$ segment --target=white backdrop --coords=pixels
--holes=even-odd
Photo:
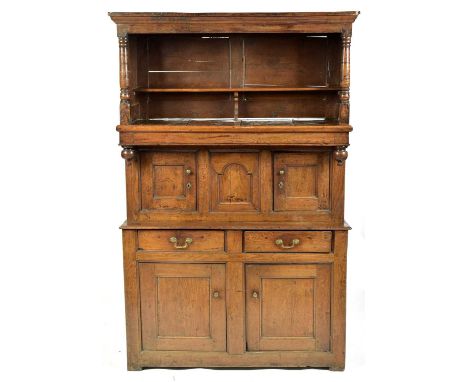
[[[121,381],[237,381],[241,380],[393,381],[397,378],[434,378],[455,381],[467,380],[466,361],[468,339],[466,222],[467,202],[466,41],[466,24],[461,1],[292,1],[167,1],[17,1],[4,2],[1,7],[1,159],[0,361],[0,379],[7,381],[81,381],[85,379]],[[349,244],[347,367],[343,374],[319,370],[149,370],[141,372],[126,372],[121,238],[118,226],[125,218],[124,171],[115,126],[119,121],[118,46],[115,26],[106,11],[174,11],[195,12],[226,11],[314,11],[361,10],[353,29],[352,51],[351,122],[354,127],[347,165],[346,219],[352,226]]]

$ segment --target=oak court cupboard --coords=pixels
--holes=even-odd
[[[126,171],[127,220],[122,224],[124,260],[128,370],[136,370],[149,367],[322,367],[343,371],[345,363],[345,310],[347,238],[349,227],[344,220],[344,181],[349,133],[350,46],[352,25],[359,12],[320,12],[311,13],[109,13],[111,19],[117,24],[120,60],[120,123],[117,127]]]

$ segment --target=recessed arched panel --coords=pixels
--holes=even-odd
[[[210,159],[211,169],[211,211],[228,211],[232,212],[241,211],[259,211],[259,152],[249,152],[237,153],[227,152],[225,153],[211,153]]]

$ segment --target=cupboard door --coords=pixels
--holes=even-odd
[[[274,207],[275,211],[310,211],[325,210],[329,209],[330,203],[330,154],[327,152],[310,152],[308,153],[276,153],[274,157]]]
[[[258,211],[260,207],[260,186],[259,165],[260,157],[258,152],[215,152],[210,154],[211,200],[211,211],[235,212],[250,211]]]
[[[326,264],[318,265],[246,265],[247,335],[247,347],[249,351],[287,350],[322,351],[328,351],[330,347],[330,265]]]
[[[194,152],[150,152],[142,154],[141,165],[142,209],[157,210],[173,210],[194,211],[196,208],[196,188],[197,184],[196,175],[196,157]]]
[[[225,294],[225,264],[175,264],[141,263],[139,267],[140,273],[141,317],[142,342],[143,350],[183,350],[206,351],[226,351],[226,317]]]

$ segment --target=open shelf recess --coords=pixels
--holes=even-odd
[[[341,82],[341,66],[342,42],[340,33],[314,34],[227,34],[133,34],[128,36],[128,92],[129,124],[146,124],[162,120],[177,124],[189,119],[207,119],[214,123],[224,124],[231,119],[237,124],[241,123],[270,124],[282,124],[283,120],[301,120],[300,124],[307,124],[306,120],[330,123],[348,122],[340,119],[341,93],[348,89]]]

